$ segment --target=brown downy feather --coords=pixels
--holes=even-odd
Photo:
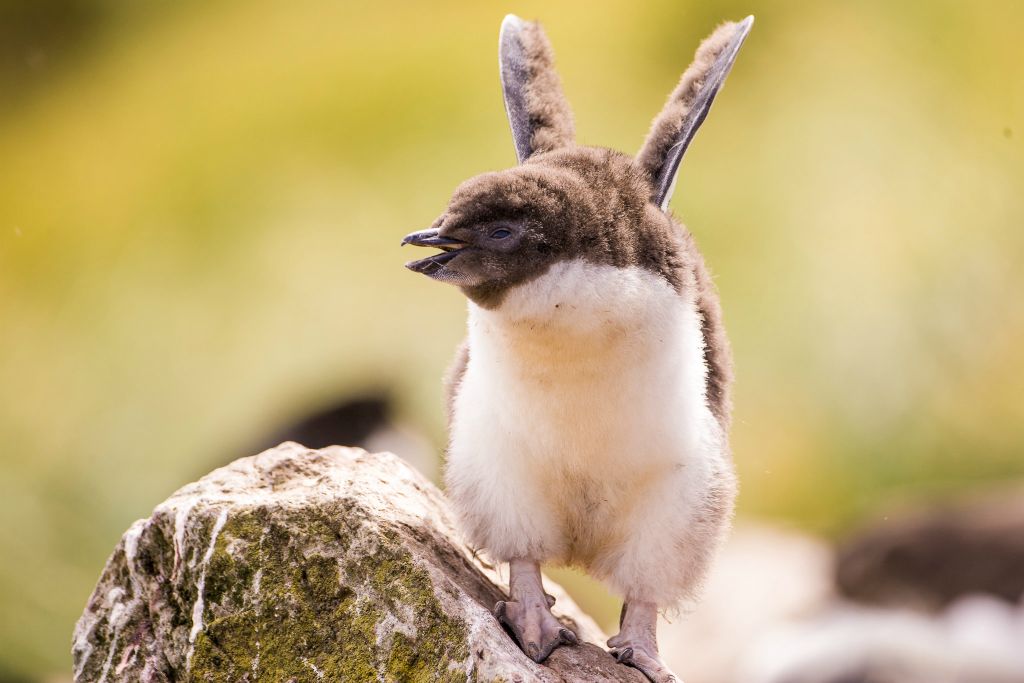
[[[564,95],[559,77],[554,67],[554,52],[540,24],[513,19],[508,21],[503,28],[501,43],[502,76],[506,105],[512,126],[520,162],[535,154],[549,151],[572,144],[575,136],[571,109]]]
[[[735,22],[725,22],[703,41],[696,52],[694,60],[684,73],[675,89],[671,93],[663,109],[654,120],[643,145],[636,158],[638,164],[652,180],[657,176],[671,148],[678,140],[683,122],[705,84],[705,79],[733,38],[739,25]]]

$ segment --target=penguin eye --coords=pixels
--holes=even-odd
[[[492,239],[504,239],[511,236],[512,232],[505,228],[499,228],[490,233],[489,237]]]

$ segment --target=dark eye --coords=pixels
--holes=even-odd
[[[495,230],[490,234],[490,238],[495,239],[504,239],[511,236],[512,232],[509,230],[504,228],[500,228]]]

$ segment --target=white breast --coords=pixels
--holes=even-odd
[[[456,398],[451,434],[448,479],[450,489],[464,507],[506,506],[547,509],[550,518],[536,520],[521,512],[502,513],[491,510],[464,510],[464,516],[486,518],[509,534],[550,536],[549,525],[571,528],[579,515],[606,513],[619,518],[636,497],[650,495],[649,487],[672,476],[683,489],[704,487],[711,472],[706,455],[719,447],[719,430],[705,402],[705,368],[699,315],[693,301],[681,296],[661,276],[637,267],[622,268],[572,261],[556,264],[543,276],[511,291],[498,309],[488,310],[469,304],[469,362]],[[492,546],[501,532],[488,531],[478,542]],[[546,544],[572,545],[574,539],[545,539]],[[555,554],[574,554],[573,548],[561,547]]]

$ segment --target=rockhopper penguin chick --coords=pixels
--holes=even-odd
[[[406,264],[411,270],[459,287],[469,300],[468,335],[447,378],[450,440],[446,474],[447,490],[471,542],[510,565],[510,600],[496,604],[495,613],[531,658],[541,662],[559,645],[576,643],[576,637],[552,616],[539,571],[542,563],[575,564],[610,584],[624,599],[619,633],[608,641],[614,655],[658,683],[677,680],[660,659],[655,636],[657,612],[695,598],[713,555],[730,522],[736,486],[727,440],[730,412],[731,359],[716,292],[693,238],[667,210],[680,160],[720,88],[754,19],[723,24],[701,45],[635,158],[612,150],[575,145],[571,114],[555,71],[550,47],[540,26],[509,15],[502,25],[499,50],[504,99],[520,164],[512,169],[480,175],[462,183],[431,228],[405,236],[403,244],[441,248],[440,253]]]

